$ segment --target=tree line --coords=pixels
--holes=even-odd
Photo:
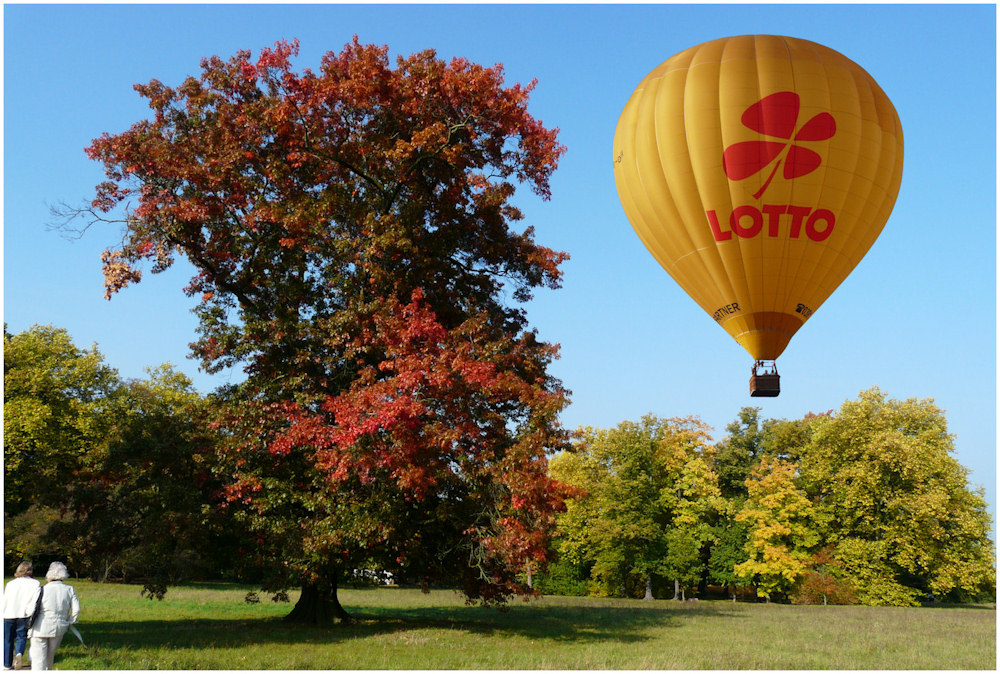
[[[583,491],[557,519],[558,533],[554,543],[561,559],[540,582],[540,588],[601,595],[654,597],[654,587],[664,596],[683,599],[685,591],[703,595],[710,583],[726,589],[735,598],[738,591],[748,587],[757,597],[802,603],[862,603],[872,605],[913,605],[926,600],[962,601],[995,597],[995,567],[990,518],[982,490],[969,488],[968,471],[955,460],[944,413],[930,400],[894,400],[875,387],[844,403],[841,409],[792,421],[761,418],[759,408],[744,407],[719,443],[709,443],[708,430],[697,418],[669,419],[650,416],[609,429],[582,428],[574,448],[555,457],[550,466],[554,477]]]
[[[550,565],[529,563],[520,576],[537,590],[552,593],[679,598],[708,595],[709,585],[777,601],[911,605],[925,600],[970,601],[995,595],[995,566],[987,505],[980,490],[969,488],[966,470],[955,459],[944,413],[929,400],[895,400],[872,388],[834,411],[790,421],[761,418],[759,408],[743,407],[721,441],[712,443],[709,428],[696,418],[647,417],[608,429],[580,428],[571,447],[549,461],[550,476],[568,489],[564,512],[556,514]],[[7,560],[63,558],[80,574],[101,581],[116,579],[144,583],[151,596],[162,596],[168,585],[195,578],[227,578],[266,584],[267,571],[249,551],[262,542],[251,521],[225,505],[236,483],[225,476],[240,464],[225,452],[226,432],[220,422],[226,391],[201,396],[186,376],[165,365],[149,369],[145,379],[122,379],[95,347],[79,349],[64,329],[36,325],[20,334],[4,333],[5,556]],[[347,579],[359,582],[382,569],[373,559],[352,569]],[[400,579],[418,583],[429,574],[395,564]],[[293,488],[270,492],[270,499],[292,498]],[[410,533],[419,539],[434,532],[417,526]],[[368,526],[370,516],[356,515],[356,526]]]
[[[76,346],[65,329],[37,325],[16,335],[4,329],[4,554],[9,566],[23,559],[66,561],[75,573],[101,582],[112,579],[145,582],[152,596],[162,596],[168,584],[191,578],[217,576],[237,567],[237,538],[213,497],[220,488],[215,450],[219,437],[212,423],[213,398],[200,396],[188,378],[167,364],[148,369],[145,379],[123,379],[105,360],[96,345],[86,350]]]

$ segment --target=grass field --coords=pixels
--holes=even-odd
[[[356,625],[323,629],[295,627],[280,621],[291,607],[266,600],[250,606],[242,601],[248,588],[210,584],[171,589],[162,603],[140,598],[140,587],[72,581],[83,606],[79,626],[88,645],[84,647],[69,633],[57,653],[56,669],[744,669],[996,669],[996,615],[994,607],[920,608],[818,607],[721,602],[686,603],[556,597],[513,602],[507,612],[467,606],[455,592],[384,588],[340,591],[342,603],[358,620]]]

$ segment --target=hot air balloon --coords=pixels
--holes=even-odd
[[[777,396],[780,388],[775,362],[794,335],[864,257],[884,227],[896,199],[902,176],[903,139],[899,117],[887,96],[865,70],[836,51],[808,40],[770,35],[750,35],[713,40],[686,50],[660,64],[639,83],[620,116],[613,142],[614,178],[624,212],[645,246],[676,282],[754,358],[751,396]]]

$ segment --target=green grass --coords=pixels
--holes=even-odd
[[[817,607],[720,602],[686,603],[555,597],[513,602],[507,612],[469,606],[455,592],[384,588],[341,591],[342,604],[359,620],[355,625],[322,629],[293,626],[281,621],[291,606],[263,600],[254,606],[242,602],[248,588],[218,583],[172,588],[161,603],[141,598],[139,587],[72,581],[83,606],[79,626],[88,645],[84,647],[68,634],[57,654],[56,669],[734,669],[996,669],[996,615],[994,607],[905,608]]]

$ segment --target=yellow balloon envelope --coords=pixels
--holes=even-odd
[[[719,39],[690,48],[665,61],[642,80],[623,109],[615,134],[613,150],[616,187],[627,217],[649,251],[690,296],[757,360],[776,360],[795,333],[857,265],[879,235],[895,202],[902,176],[903,139],[898,113],[869,73],[844,56],[822,45],[796,38],[755,35]]]

